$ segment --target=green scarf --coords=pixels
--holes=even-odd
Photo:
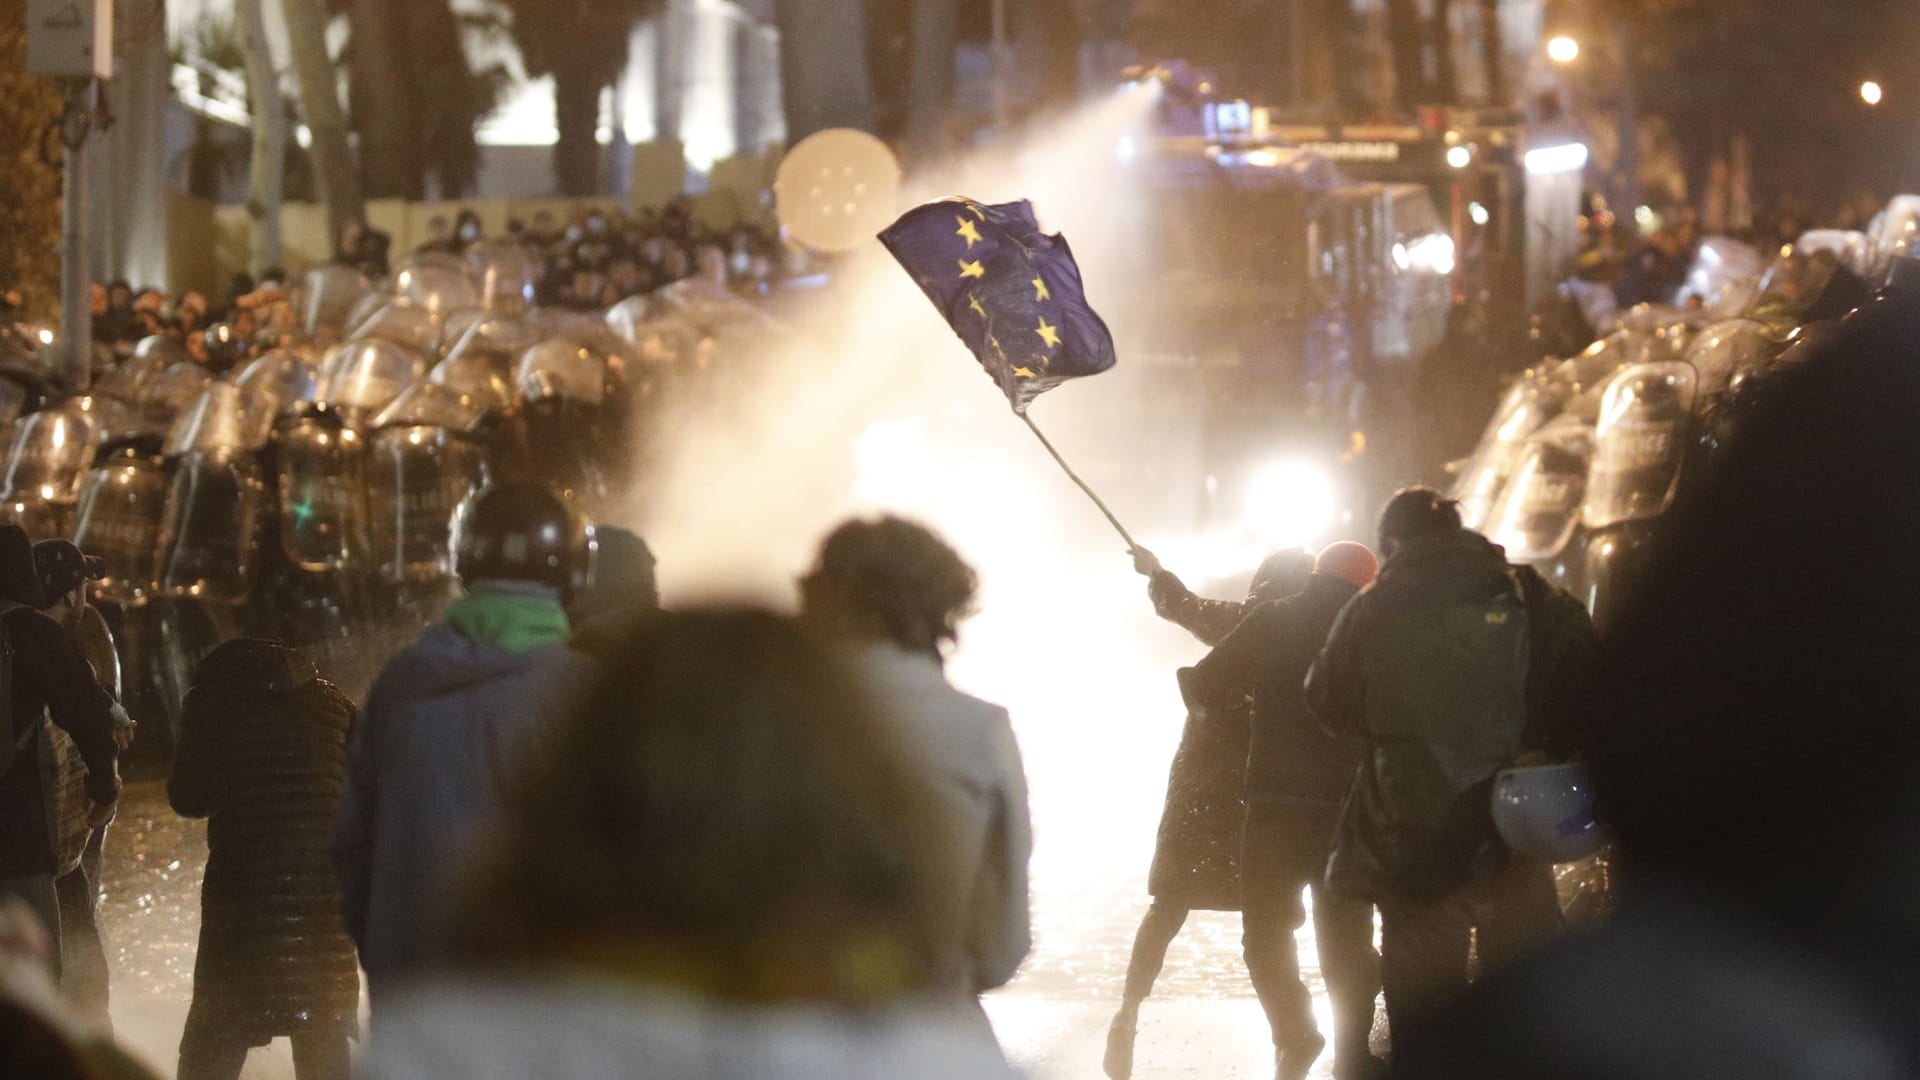
[[[524,653],[546,645],[567,642],[570,630],[565,610],[552,600],[503,593],[483,592],[463,596],[448,607],[445,620],[453,630],[472,641],[498,647],[514,653]]]

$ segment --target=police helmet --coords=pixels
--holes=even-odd
[[[454,516],[452,542],[456,574],[467,586],[482,580],[537,582],[559,590],[564,601],[590,584],[596,546],[593,528],[572,501],[539,484],[511,480],[488,484],[465,499]]]

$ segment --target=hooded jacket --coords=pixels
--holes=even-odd
[[[1501,549],[1471,531],[1457,530],[1407,543],[1384,566],[1375,582],[1342,611],[1306,682],[1307,703],[1332,733],[1363,747],[1362,763],[1348,799],[1329,868],[1329,880],[1338,890],[1363,899],[1432,899],[1498,869],[1489,804],[1491,777],[1518,759],[1525,747],[1528,719],[1528,628],[1520,590]]]
[[[198,665],[183,709],[180,740],[167,790],[171,806],[184,817],[208,817],[209,856],[202,888],[201,937],[195,960],[193,1010],[201,1024],[246,1037],[250,1045],[262,1045],[273,1037],[326,1028],[347,1029],[356,1022],[360,983],[354,949],[342,923],[328,837],[341,798],[353,705],[301,653],[271,642],[240,638],[218,647]]]
[[[435,624],[392,660],[374,683],[349,746],[347,783],[332,841],[345,920],[370,979],[414,973],[440,955],[448,876],[472,837],[496,813],[501,782],[520,764],[538,727],[563,707],[566,694],[585,679],[578,659],[560,639],[519,651],[466,636],[446,624]],[[525,625],[506,628],[518,638]]]

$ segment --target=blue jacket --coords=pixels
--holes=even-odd
[[[373,685],[349,743],[347,784],[332,840],[345,920],[371,980],[416,974],[443,951],[448,878],[470,841],[497,811],[501,780],[527,758],[526,744],[542,722],[564,708],[565,696],[585,681],[584,662],[560,643],[520,653],[470,640],[444,625],[434,625],[391,661]]]

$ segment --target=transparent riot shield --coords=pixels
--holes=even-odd
[[[379,429],[372,435],[370,481],[375,566],[380,577],[390,582],[424,585],[443,580],[452,574],[451,521],[460,502],[483,481],[485,462],[480,448],[458,431],[437,425],[401,423]]]
[[[78,499],[83,477],[108,429],[125,414],[122,406],[108,398],[74,397],[28,416],[18,424],[7,466],[4,497],[8,500],[33,499],[70,506]]]
[[[358,424],[389,404],[407,388],[422,380],[430,368],[428,354],[383,340],[362,340],[351,343],[329,358],[321,367],[318,400],[340,408],[350,423]]]
[[[261,402],[271,418],[277,418],[306,403],[314,401],[318,393],[318,373],[300,355],[288,350],[275,350],[253,361],[242,370],[235,382],[242,392],[251,395]]]
[[[283,554],[294,567],[307,572],[352,571],[366,566],[368,547],[367,443],[335,410],[323,405],[310,405],[280,423],[276,429],[279,503],[279,532]]]
[[[1591,530],[1656,517],[1670,508],[1678,490],[1698,378],[1693,365],[1671,361],[1624,368],[1607,387],[1594,434],[1592,463],[1583,499],[1582,518]]]
[[[327,264],[310,269],[302,280],[298,300],[301,324],[306,334],[318,341],[336,341],[345,336],[357,304],[374,290],[372,283],[355,268],[338,264]]]
[[[523,313],[532,303],[540,271],[540,261],[522,245],[509,242],[493,242],[476,247],[466,257],[469,268],[477,284],[482,306],[492,313],[511,318]]]
[[[270,434],[273,416],[270,403],[258,394],[231,383],[219,381],[208,384],[190,406],[179,413],[168,432],[162,451],[166,458],[178,458],[193,452],[246,454],[264,446]]]
[[[351,342],[386,341],[425,355],[436,355],[441,341],[442,314],[417,304],[396,299],[381,305],[353,330],[347,339]]]
[[[214,378],[204,367],[189,360],[172,363],[144,389],[140,408],[148,418],[159,424],[171,425],[181,411],[189,407],[204,391]]]
[[[267,495],[257,463],[251,454],[193,449],[177,460],[158,546],[161,554],[154,592],[167,597],[237,604],[248,597],[260,567],[257,534]]]
[[[144,602],[156,581],[162,528],[170,485],[163,460],[139,446],[128,446],[103,455],[86,475],[74,521],[72,539],[84,552],[103,558],[108,576],[97,584],[99,597],[128,607]]]
[[[399,265],[394,271],[389,290],[392,294],[438,317],[443,317],[456,310],[481,307],[480,296],[473,276],[464,261],[452,256],[427,254],[413,256]]]
[[[1554,558],[1567,548],[1579,522],[1593,450],[1593,430],[1571,416],[1562,416],[1526,439],[1506,486],[1490,511],[1485,536],[1506,549],[1508,558],[1516,562],[1538,562]]]

